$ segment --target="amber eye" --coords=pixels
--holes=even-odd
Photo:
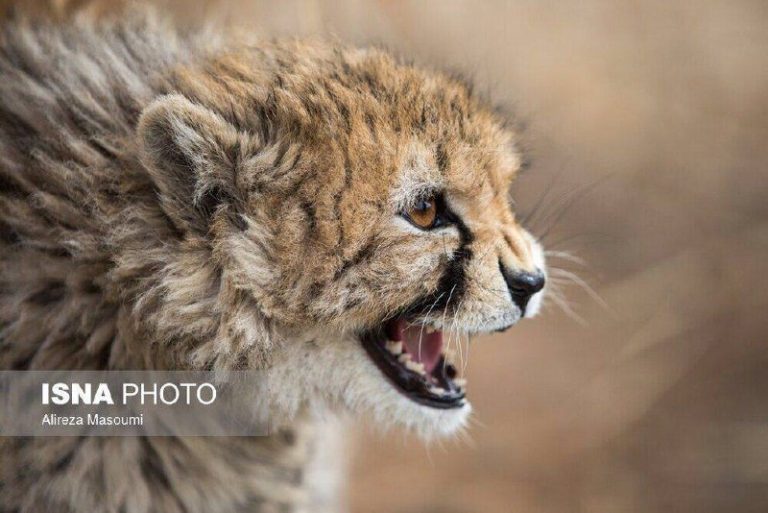
[[[416,226],[423,229],[428,229],[434,227],[437,217],[437,208],[434,198],[429,198],[431,199],[420,200],[411,208],[406,213],[409,220]]]

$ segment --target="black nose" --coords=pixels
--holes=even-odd
[[[540,271],[533,272],[519,271],[508,271],[501,265],[502,274],[510,292],[514,302],[521,310],[524,313],[529,300],[534,294],[542,290],[545,284],[545,279],[544,274]]]

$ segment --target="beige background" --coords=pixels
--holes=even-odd
[[[228,2],[155,2],[186,21],[210,17],[266,35],[331,35],[353,43],[381,42],[417,61],[469,74],[495,102],[517,112],[527,124],[526,138],[534,163],[516,187],[520,212],[529,212],[544,197],[530,224],[553,252],[568,252],[586,263],[551,255],[570,316],[552,302],[541,317],[505,333],[473,342],[467,370],[477,416],[465,439],[427,448],[404,433],[377,434],[372,426],[356,430],[349,489],[349,508],[355,512],[439,513],[554,512],[768,512],[768,264],[768,4],[764,1],[529,1],[337,2],[295,1],[238,1]],[[88,2],[53,1],[53,13]],[[591,294],[567,273],[574,273],[596,292]],[[114,6],[101,1],[96,8],[112,10]]]

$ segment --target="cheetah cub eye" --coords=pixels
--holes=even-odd
[[[434,195],[429,197],[420,199],[411,207],[401,214],[413,225],[423,230],[430,230],[441,226],[445,224],[445,212],[444,203],[439,196]]]

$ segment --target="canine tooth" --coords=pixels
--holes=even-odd
[[[402,354],[403,350],[403,345],[402,341],[394,342],[396,341],[386,341],[386,348],[390,353],[394,355],[398,355]]]
[[[441,387],[432,387],[428,390],[432,393],[436,395],[441,396],[446,395],[447,391]]]
[[[457,378],[453,380],[453,382],[456,386],[460,388],[464,388],[465,387],[467,382],[466,379],[462,378]]]
[[[431,326],[427,326],[426,328],[426,332],[427,334],[431,334],[435,332],[435,328],[434,328]]]
[[[405,367],[410,370],[414,372],[416,372],[420,374],[425,374],[425,368],[423,364],[419,362],[414,362],[410,359],[405,362]]]
[[[411,361],[412,357],[409,353],[403,353],[398,357],[398,361],[404,364],[406,364]]]

